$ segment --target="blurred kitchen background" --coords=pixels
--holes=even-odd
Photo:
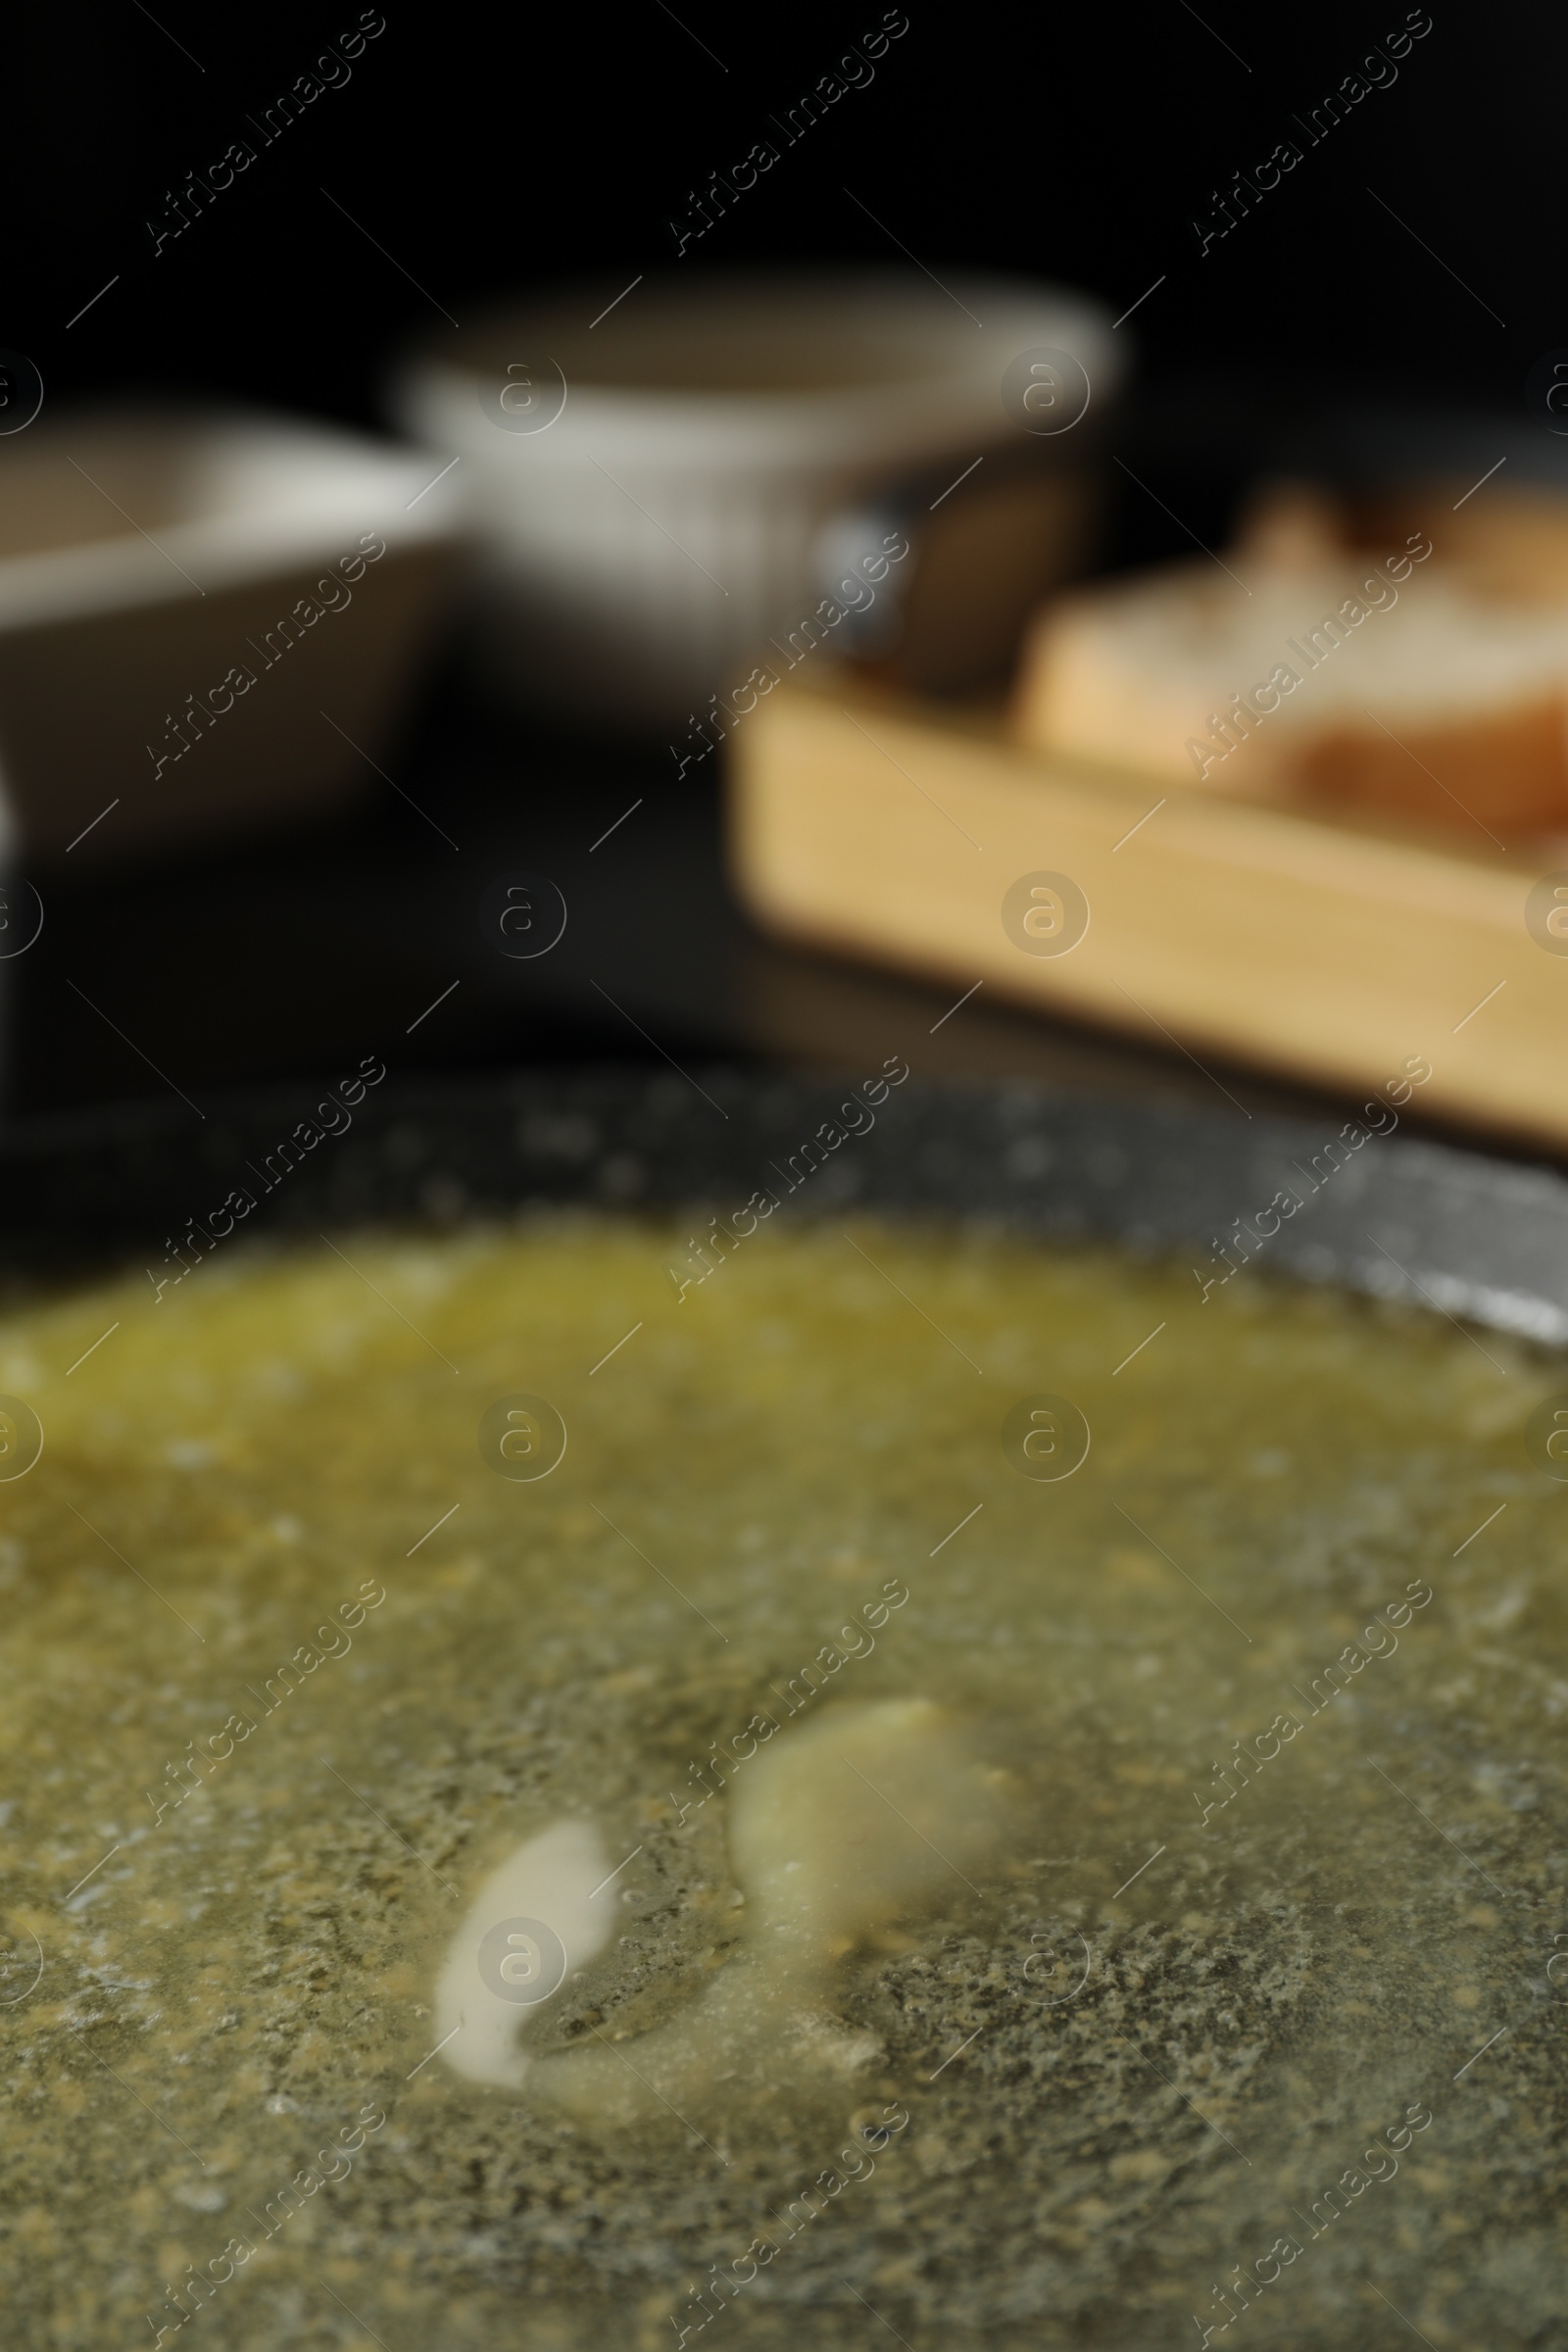
[[[1098,446],[1106,487],[1095,570],[1223,547],[1248,484],[1268,471],[1342,468],[1422,434],[1555,466],[1564,453],[1526,397],[1529,370],[1568,335],[1561,301],[1555,134],[1568,24],[1547,9],[1258,12],[1226,1],[1012,18],[939,6],[741,15],[707,3],[465,17],[427,7],[220,15],[172,0],[88,0],[13,25],[0,343],[42,374],[39,417],[0,446],[0,543],[36,550],[17,450],[83,415],[77,456],[118,406],[248,413],[389,439],[399,355],[460,336],[493,305],[571,286],[631,305],[661,277],[846,264],[900,274],[940,312],[976,272],[1073,288],[1101,307],[1128,378]],[[145,675],[160,714],[223,674],[199,626],[184,660],[146,618],[146,583],[116,592],[144,633],[55,642],[91,585],[0,579],[0,752],[41,809],[119,808],[74,846],[35,812],[12,860],[42,897],[44,929],[4,973],[11,1115],[329,1074],[376,1054],[401,1072],[604,1059],[799,1068],[874,1066],[894,1052],[927,1072],[1055,1077],[1215,1104],[1212,1079],[1153,1027],[1133,1038],[1008,1006],[990,991],[943,1018],[957,993],[764,938],[726,884],[717,758],[680,773],[664,742],[609,742],[487,693],[467,658],[461,554],[440,564],[466,513],[436,450],[415,453],[336,537],[430,519],[420,573],[400,605],[372,570],[356,582],[389,676],[332,682],[351,752],[322,762],[320,707],[303,699],[223,804],[142,823],[181,738],[160,727],[123,774],[91,713]],[[570,910],[560,946],[530,960],[496,954],[479,921],[484,889],[517,871],[550,878]],[[1380,42],[1399,62],[1313,141],[1302,120]],[[1247,1105],[1310,1101],[1310,1091],[1206,1056],[1226,1091]],[[854,45],[867,67],[792,137],[782,124]],[[191,752],[191,769],[256,713],[238,703]],[[1267,189],[1252,174],[1283,140],[1303,160]],[[780,159],[749,185],[736,168],[760,141]],[[90,487],[121,510],[112,451]],[[244,573],[234,543],[212,541],[211,562]],[[12,414],[31,395],[12,360]],[[234,142],[255,160],[222,177]]]

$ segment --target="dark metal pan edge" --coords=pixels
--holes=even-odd
[[[169,1244],[210,1250],[231,1192],[252,1200],[235,1233],[279,1237],[331,1224],[455,1221],[548,1202],[650,1211],[739,1211],[755,1191],[769,1190],[791,1213],[822,1216],[857,1209],[1114,1241],[1144,1255],[1190,1255],[1196,1290],[1239,1263],[1419,1303],[1555,1347],[1568,1343],[1568,1180],[1431,1142],[1237,1114],[1205,1114],[1026,1084],[964,1083],[847,1086],[710,1070],[685,1076],[600,1068],[477,1079],[389,1078],[351,1106],[324,1088],[282,1089],[215,1101],[200,1123],[183,1104],[132,1106],[16,1125],[0,1139],[0,1266],[14,1276],[68,1279],[139,1257],[163,1269]]]

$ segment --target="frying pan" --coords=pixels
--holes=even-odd
[[[1102,1237],[1148,1257],[1190,1253],[1197,1284],[1243,1256],[1285,1275],[1417,1303],[1553,1346],[1568,1342],[1568,1183],[1556,1173],[1389,1132],[1347,1148],[1335,1123],[1221,1114],[1071,1094],[1036,1084],[909,1083],[890,1094],[872,1130],[845,1145],[786,1203],[796,1213],[822,1216],[855,1207],[926,1220],[977,1220],[1054,1237]],[[65,1115],[19,1124],[0,1140],[0,1262],[13,1276],[75,1277],[138,1255],[163,1273],[166,1248],[242,1184],[259,1201],[242,1231],[258,1238],[355,1222],[450,1223],[538,1200],[662,1212],[688,1204],[734,1208],[837,1109],[846,1086],[708,1070],[697,1078],[601,1069],[475,1079],[391,1080],[360,1104],[350,1130],[321,1142],[266,1193],[257,1172],[315,1105],[308,1086],[239,1095],[216,1102],[199,1124],[182,1102]],[[1253,1223],[1283,1190],[1301,1204],[1271,1236]]]
[[[1257,1119],[1081,1097],[1033,1085],[919,1087],[910,1080],[891,1091],[869,1132],[843,1144],[792,1196],[796,1212],[825,1219],[857,1208],[936,1223],[988,1223],[1063,1239],[1104,1240],[1143,1257],[1191,1257],[1199,1282],[1215,1277],[1217,1247],[1248,1231],[1258,1261],[1289,1277],[1397,1298],[1553,1345],[1568,1339],[1568,1186],[1557,1175],[1394,1134],[1348,1146],[1331,1121]],[[705,1070],[696,1076],[601,1071],[450,1081],[387,1080],[362,1102],[346,1134],[319,1142],[290,1172],[264,1189],[278,1145],[315,1107],[305,1086],[213,1102],[204,1119],[182,1102],[24,1124],[0,1142],[0,1266],[18,1283],[79,1278],[101,1265],[144,1258],[155,1280],[166,1268],[165,1240],[188,1234],[239,1184],[258,1197],[243,1232],[265,1240],[358,1223],[454,1225],[537,1201],[668,1212],[673,1207],[735,1209],[837,1111],[845,1087]],[[746,2315],[756,2344],[818,2344],[833,2314],[782,2306]],[[1326,2257],[1301,2324],[1314,2327],[1342,2285]],[[1259,1213],[1283,1191],[1302,1201],[1296,1214],[1260,1239]],[[277,2342],[270,2308],[257,2307],[245,2342]],[[1000,2348],[1038,2338],[1006,2329],[986,2339]],[[453,2261],[465,2260],[462,2230],[454,2223]],[[1130,2346],[1125,2331],[1083,2339]]]

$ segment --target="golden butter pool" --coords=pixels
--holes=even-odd
[[[141,1278],[11,1311],[0,1330],[0,1390],[37,1414],[43,1453],[0,1488],[5,2303],[15,2344],[462,2347],[691,2344],[1047,2346],[1545,2344],[1562,2326],[1568,1964],[1562,1745],[1568,1695],[1561,1487],[1533,1464],[1520,1433],[1564,1379],[1545,1355],[1426,1316],[1261,1284],[1197,1299],[1191,1279],[1102,1253],[874,1226],[756,1234],[678,1299],[663,1267],[684,1238],[630,1221],[561,1216],[436,1241],[344,1233],[286,1255],[214,1257],[153,1306]]]

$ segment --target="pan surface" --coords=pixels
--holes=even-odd
[[[1019,1085],[909,1085],[890,1100],[879,1122],[790,1197],[792,1212],[824,1215],[855,1207],[924,1217],[997,1220],[1039,1234],[1102,1236],[1144,1252],[1189,1251],[1204,1277],[1230,1263],[1213,1250],[1289,1189],[1302,1205],[1273,1236],[1243,1245],[1277,1270],[1380,1296],[1406,1298],[1553,1345],[1568,1340],[1568,1183],[1554,1173],[1384,1133],[1350,1146],[1333,1125],[1185,1112]],[[325,1221],[448,1220],[539,1200],[650,1211],[744,1200],[769,1161],[793,1152],[838,1110],[844,1087],[706,1073],[704,1090],[678,1077],[595,1072],[472,1083],[394,1084],[358,1104],[348,1131],[289,1156],[287,1178],[269,1191],[251,1177],[314,1110],[307,1090],[247,1095],[214,1109],[198,1128],[177,1105],[37,1120],[0,1140],[0,1252],[13,1270],[64,1272],[157,1249],[238,1183],[261,1195],[257,1231],[306,1232]]]
[[[214,2340],[242,2352],[381,2340],[394,2352],[686,2342],[714,2326],[758,2347],[1146,2347],[1225,2336],[1306,2352],[1332,2341],[1550,2345],[1559,2327],[1568,2104],[1568,1837],[1559,1731],[1568,1691],[1555,1430],[1568,1427],[1568,1187],[1557,1176],[1402,1138],[1387,1109],[1334,1131],[992,1085],[919,1089],[895,1064],[858,1088],[670,1072],[354,1086],[36,1124],[0,1144],[0,1413],[12,1447],[35,1396],[44,1451],[0,1493],[4,1779],[0,2042],[16,2122],[0,2163],[8,2302],[19,2343]],[[570,1915],[541,2009],[482,2039],[471,1984],[531,1984]]]

